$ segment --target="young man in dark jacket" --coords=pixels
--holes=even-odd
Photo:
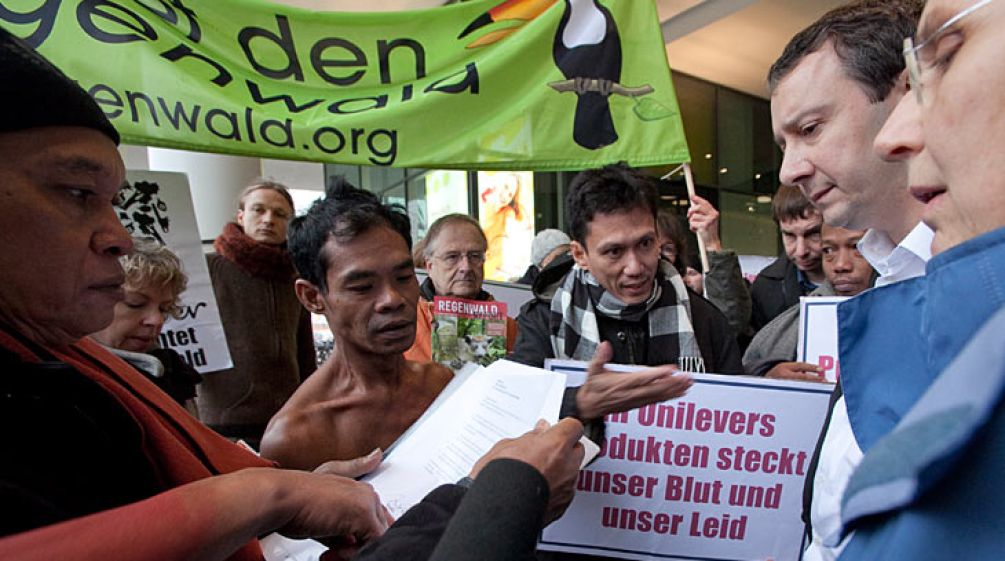
[[[711,303],[689,290],[669,263],[661,259],[656,225],[657,195],[655,180],[625,166],[615,165],[580,173],[571,183],[566,201],[572,257],[557,259],[542,271],[534,285],[535,299],[522,308],[518,321],[518,336],[511,360],[540,367],[547,358],[590,360],[602,341],[608,341],[614,350],[610,362],[645,365],[676,364],[685,371],[742,374],[739,349],[724,316]]]
[[[752,307],[751,324],[755,333],[787,309],[798,303],[801,296],[806,296],[825,280],[821,262],[821,251],[820,232],[823,221],[821,214],[797,188],[783,185],[779,188],[772,201],[774,219],[779,226],[785,252],[759,273],[751,288]]]

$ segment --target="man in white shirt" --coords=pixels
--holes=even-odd
[[[907,190],[914,180],[903,160],[885,161],[873,149],[873,141],[907,89],[901,47],[904,37],[912,36],[924,3],[918,0],[893,0],[883,3],[864,0],[832,10],[794,37],[769,72],[773,130],[784,155],[779,178],[783,183],[797,185],[823,214],[826,224],[852,229],[869,229],[859,245],[861,253],[880,274],[877,287],[924,274],[925,265],[931,254],[932,231],[919,221],[923,207]],[[803,559],[836,559],[846,542],[832,548],[823,545],[840,527],[840,499],[849,477],[863,456],[852,432],[843,398],[836,392],[832,413],[825,427],[812,481],[809,515],[811,540]]]

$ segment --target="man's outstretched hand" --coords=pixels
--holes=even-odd
[[[621,412],[683,396],[694,382],[690,377],[680,373],[675,365],[666,365],[648,368],[635,372],[617,372],[606,370],[605,365],[613,357],[613,350],[609,342],[604,341],[599,345],[588,367],[586,381],[577,393],[576,400],[577,410],[581,419],[588,420],[601,418],[610,413]]]

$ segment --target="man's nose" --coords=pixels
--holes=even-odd
[[[378,312],[385,312],[394,311],[404,306],[405,299],[401,292],[390,283],[386,283],[383,287],[378,296],[376,307]]]
[[[834,267],[834,271],[848,272],[853,269],[854,264],[851,250],[843,249],[838,251],[835,258]]]
[[[779,174],[780,182],[787,185],[800,186],[808,180],[813,174],[814,168],[803,150],[796,148],[790,148],[783,152],[783,159]]]
[[[131,251],[133,246],[132,237],[119,220],[114,208],[110,205],[101,218],[98,226],[92,236],[91,242],[92,250],[99,254],[115,257],[120,257],[126,255]]]

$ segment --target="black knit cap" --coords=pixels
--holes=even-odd
[[[81,87],[25,43],[0,26],[0,104],[0,132],[9,132],[45,126],[77,126],[95,129],[105,134],[117,144],[121,141],[118,133],[97,104]]]

